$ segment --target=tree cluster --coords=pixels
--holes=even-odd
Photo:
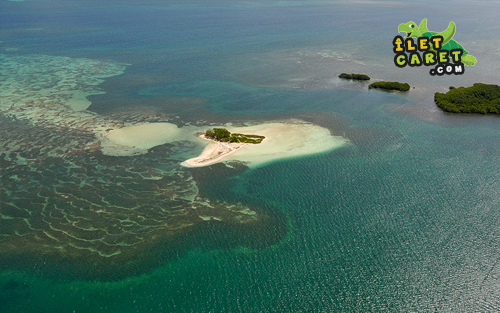
[[[217,141],[229,141],[231,134],[227,129],[223,128],[214,128],[206,131],[205,136],[208,138],[213,139]]]
[[[457,113],[470,113],[493,114],[500,114],[500,86],[491,84],[476,83],[469,87],[464,87],[452,88],[446,93],[442,93],[436,92],[434,99],[437,106],[446,112]]]
[[[376,88],[378,89],[389,90],[407,91],[410,89],[410,85],[408,83],[392,82],[382,81],[378,81],[380,82],[375,82],[369,85],[369,89]]]
[[[349,74],[345,73],[341,73],[339,76],[340,78],[356,80],[370,80],[370,78],[368,75],[362,74],[353,74],[355,73]]]
[[[243,143],[249,143],[256,144],[261,143],[265,136],[253,135],[247,135],[236,133],[231,134],[227,129],[223,128],[215,128],[205,131],[205,137],[218,141],[224,142]]]

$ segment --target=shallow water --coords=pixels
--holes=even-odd
[[[102,1],[98,4],[82,1],[0,1],[2,69],[1,73],[0,296],[1,312],[159,312],[333,312],[410,311],[479,312],[500,310],[498,289],[500,234],[498,143],[499,125],[497,116],[448,115],[435,108],[432,93],[475,82],[498,83],[498,39],[489,37],[500,25],[496,18],[497,4],[489,2],[408,2],[392,1],[302,2],[296,1],[212,2],[166,2]],[[179,131],[227,123],[237,124],[298,118],[330,129],[332,135],[347,138],[350,143],[325,154],[285,160],[250,169],[238,162],[191,169],[179,167],[181,161],[199,154],[204,146],[186,139],[156,147],[146,154],[127,157],[105,156],[99,151],[96,131],[149,122],[174,123]],[[457,25],[456,39],[479,60],[461,76],[429,77],[427,68],[395,68],[391,43],[399,24],[411,20],[418,22],[426,16],[430,30],[443,31],[452,19]],[[405,81],[415,87],[407,95],[367,90],[367,84],[338,80],[340,72],[363,72],[375,79]]]

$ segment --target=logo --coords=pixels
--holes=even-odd
[[[418,27],[413,21],[399,25],[398,32],[404,32],[407,34],[405,38],[399,35],[394,38],[393,43],[393,50],[395,54],[394,61],[395,65],[401,68],[408,66],[412,67],[425,65],[426,66],[436,66],[430,70],[430,75],[436,75],[441,76],[445,74],[452,75],[450,74],[460,75],[464,73],[465,69],[465,65],[470,66],[474,66],[477,61],[475,57],[471,55],[458,42],[452,39],[455,34],[456,29],[454,21],[450,22],[448,28],[444,31],[440,33],[429,31],[427,28],[427,19],[423,19]]]

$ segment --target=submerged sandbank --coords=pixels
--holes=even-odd
[[[309,123],[298,120],[292,120],[285,122],[274,122],[251,126],[241,127],[228,127],[229,132],[236,133],[260,135],[267,137],[259,144],[239,144],[217,143],[212,142],[208,145],[200,156],[184,161],[181,165],[189,167],[199,167],[211,165],[219,162],[232,160],[246,163],[249,167],[255,167],[274,161],[316,154],[324,153],[347,144],[348,140],[340,136],[333,136],[328,129]]]
[[[107,131],[106,130],[100,133],[101,139],[101,149],[103,154],[115,156],[127,156],[137,154],[142,154],[147,153],[148,149],[160,145],[180,140],[181,131],[175,124],[167,123],[141,123]]]

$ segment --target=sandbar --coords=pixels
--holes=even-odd
[[[160,145],[180,140],[182,136],[182,132],[175,124],[167,123],[141,123],[114,129],[108,131],[104,130],[100,131],[101,145],[103,154],[115,156],[127,156],[147,153],[148,149]]]
[[[258,125],[241,127],[226,127],[230,132],[235,133],[262,135],[266,137],[260,144],[243,144],[223,143],[211,141],[200,156],[185,161],[181,163],[182,166],[191,167],[200,167],[207,166],[224,161],[239,161],[244,163],[250,167],[257,167],[275,161],[317,154],[325,153],[349,143],[347,139],[340,136],[333,136],[330,131],[326,128],[299,120],[290,120],[285,122],[271,122]]]

